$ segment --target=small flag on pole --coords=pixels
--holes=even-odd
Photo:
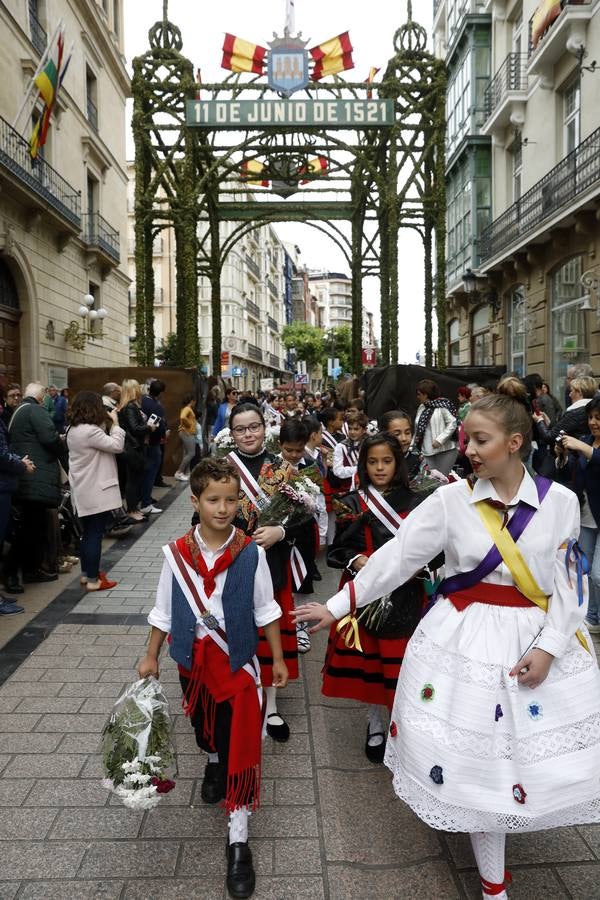
[[[314,65],[312,74],[313,80],[318,80],[328,75],[336,74],[354,67],[352,55],[353,48],[347,31],[309,50],[310,55],[314,61]]]
[[[222,67],[235,72],[249,72],[260,75],[264,74],[265,59],[267,52],[266,48],[260,46],[241,39],[232,34],[226,33],[223,46]]]
[[[51,120],[57,97],[72,56],[72,46],[66,60],[63,65],[64,45],[64,32],[61,28],[58,34],[56,45],[51,49],[46,64],[40,73],[35,77],[34,82],[40,91],[40,95],[44,102],[42,113],[35,123],[30,140],[30,156],[35,160],[39,154],[40,149],[46,142]]]
[[[199,67],[196,72],[197,90],[196,88],[195,99],[197,100],[201,100],[201,85],[202,83],[201,70]]]
[[[374,81],[375,77],[380,70],[380,68],[376,67],[370,67],[369,74],[366,80],[366,83],[369,87],[367,93],[368,99],[372,99],[373,93],[371,87]]]

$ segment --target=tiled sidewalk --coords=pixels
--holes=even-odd
[[[160,546],[189,527],[189,501],[185,490],[109,571],[119,579],[118,587],[102,596],[85,596],[0,689],[0,899],[81,900],[88,898],[136,900],[225,898],[224,821],[223,811],[202,805],[199,793],[204,761],[198,754],[188,722],[180,714],[177,672],[170,659],[163,659],[161,677],[176,714],[180,775],[176,788],[155,811],[137,813],[125,809],[100,786],[101,770],[97,750],[100,731],[116,697],[135,677],[135,663],[143,651],[148,629],[142,622],[150,606],[161,564]],[[449,900],[480,897],[467,837],[433,833],[394,797],[386,770],[369,764],[363,754],[365,711],[355,704],[323,698],[319,690],[325,638],[320,636],[302,662],[302,679],[285,689],[280,704],[293,732],[288,745],[265,744],[262,808],[251,820],[251,842],[258,870],[257,900],[325,900],[392,899]],[[600,826],[510,837],[508,857],[515,878],[510,900],[600,899]],[[333,591],[338,577],[321,566],[325,576],[319,594],[322,599]]]

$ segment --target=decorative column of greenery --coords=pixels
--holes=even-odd
[[[443,61],[436,59],[433,96],[440,99],[433,104],[434,146],[434,162],[432,188],[432,196],[433,224],[435,236],[436,269],[435,282],[435,304],[438,328],[438,367],[444,368],[446,364],[446,239],[447,235],[446,216],[447,203],[445,174],[446,152],[446,128],[445,105],[441,98],[445,98],[447,86],[447,70]]]
[[[152,200],[148,190],[151,178],[152,158],[150,138],[151,106],[149,96],[149,86],[144,76],[143,58],[136,58],[133,63],[132,89],[134,100],[132,123],[136,162],[135,174],[136,174],[134,199],[135,207],[135,269],[136,291],[136,354],[138,365],[151,365],[154,353],[153,334],[153,314],[154,280],[152,268]],[[149,335],[151,335],[152,343],[149,357]]]
[[[213,193],[208,198],[209,225],[211,241],[210,252],[211,313],[212,333],[212,370],[214,374],[220,373],[220,357],[222,346],[221,292],[221,242],[219,225],[220,223],[217,204],[218,199]]]
[[[425,324],[425,363],[428,367],[433,365],[432,333],[433,287],[432,258],[432,226],[431,217],[426,216],[425,224],[423,234],[424,258],[424,302]]]
[[[390,308],[390,282],[389,259],[390,243],[387,213],[381,211],[379,217],[380,263],[380,306],[381,328],[381,357],[384,365],[389,365],[390,359],[390,340],[389,329],[383,324],[389,322]]]

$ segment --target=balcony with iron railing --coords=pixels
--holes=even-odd
[[[39,20],[34,9],[30,5],[29,12],[29,18],[31,41],[37,53],[41,56],[44,54],[47,44],[47,35],[46,31]]]
[[[260,279],[260,268],[258,264],[246,253],[245,258],[246,265],[251,274],[258,280]]]
[[[97,211],[83,215],[83,238],[90,248],[96,250],[101,257],[112,264],[118,264],[120,257],[120,236],[118,230],[114,229]]]
[[[87,100],[87,119],[94,131],[98,132],[98,113],[97,108],[94,102],[88,93]]]
[[[251,315],[255,320],[260,320],[260,309],[258,305],[253,301],[246,297],[246,309],[249,315]]]
[[[262,362],[263,356],[262,350],[257,346],[251,343],[248,343],[248,357],[253,360],[258,362]]]
[[[31,205],[31,199],[41,207],[58,216],[61,221],[67,223],[76,234],[81,229],[81,202],[80,193],[71,185],[40,155],[34,161],[31,156],[29,143],[5,120],[0,116],[0,171],[3,176],[3,190],[7,190],[9,184],[27,195]]]
[[[548,17],[546,27],[542,30],[540,26],[534,30],[535,12],[529,21],[528,32],[528,75],[538,75],[541,79],[543,88],[552,88],[554,84],[554,66],[563,55],[568,52],[576,56],[585,47],[588,24],[593,15],[593,0],[562,0],[561,6],[556,8],[558,13],[554,18]]]
[[[270,366],[276,369],[280,369],[280,361],[279,357],[272,353],[268,353],[268,360]]]
[[[277,332],[279,329],[279,327],[277,322],[273,317],[269,315],[268,318],[268,327],[272,330]]]
[[[276,298],[280,295],[276,285],[270,277],[267,277],[266,281],[268,289],[272,295]]]
[[[482,133],[487,134],[499,132],[512,123],[516,126],[522,123],[528,86],[527,67],[527,54],[510,52],[486,88],[484,95],[484,111],[485,121],[481,129]]]
[[[550,220],[557,218],[557,214],[571,212],[600,191],[600,127],[584,140],[556,166],[482,232],[479,241],[480,264],[484,265],[509,249],[515,250],[544,226],[548,227]],[[560,221],[565,216],[558,216]]]

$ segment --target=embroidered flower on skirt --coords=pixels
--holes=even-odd
[[[444,783],[443,775],[443,771],[442,766],[436,765],[431,768],[429,775],[432,780],[433,780],[435,784],[440,785]]]
[[[541,719],[543,716],[543,708],[540,703],[534,702],[530,702],[527,707],[527,711],[530,718],[535,721]]]
[[[499,719],[503,717],[503,713],[502,708],[500,704],[497,704],[495,710],[495,721],[498,723]]]
[[[512,790],[513,796],[516,801],[521,804],[525,803],[526,798],[527,794],[521,784],[514,784]]]
[[[420,694],[422,700],[426,701],[430,701],[434,699],[435,691],[434,687],[430,684],[426,683],[421,690]]]
[[[397,736],[397,726],[396,724],[393,720],[390,725],[390,734],[393,739]]]

